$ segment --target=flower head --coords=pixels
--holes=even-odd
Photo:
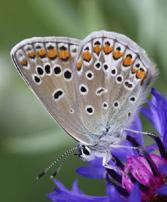
[[[80,201],[89,202],[93,201],[110,202],[114,201],[119,202],[163,202],[167,201],[167,127],[165,124],[167,121],[167,99],[162,96],[156,89],[152,89],[152,100],[147,103],[149,104],[140,111],[148,118],[155,128],[160,134],[160,139],[158,136],[148,133],[149,136],[153,138],[156,144],[144,148],[144,143],[143,136],[134,134],[128,132],[127,139],[123,144],[139,148],[138,149],[124,148],[114,149],[111,151],[116,168],[117,166],[118,171],[106,169],[102,166],[102,161],[100,158],[92,161],[85,166],[77,169],[77,172],[83,176],[90,178],[102,178],[106,180],[106,196],[89,196],[80,191],[75,182],[71,191],[67,190],[60,182],[56,181],[57,189],[53,193],[49,194],[49,198],[54,202]],[[136,119],[130,128],[140,131],[142,130],[140,121],[137,116]]]

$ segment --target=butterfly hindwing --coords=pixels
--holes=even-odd
[[[91,34],[82,41],[78,57],[76,66],[78,69],[78,85],[80,89],[79,103],[80,107],[80,116],[84,126],[91,132],[99,136],[103,135],[108,130],[111,135],[129,124],[140,105],[143,103],[149,82],[152,81],[156,74],[156,69],[142,49],[135,43],[127,37],[123,35],[111,32],[99,31],[101,32],[95,32]]]
[[[19,72],[41,101],[49,112],[58,122],[65,130],[68,133],[73,137],[79,141],[86,144],[92,144],[89,132],[83,125],[79,116],[78,111],[78,102],[76,84],[76,70],[75,66],[78,48],[81,41],[75,39],[59,37],[47,37],[45,38],[34,38],[25,40],[20,43],[13,48],[11,52],[12,57]]]

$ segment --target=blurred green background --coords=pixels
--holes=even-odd
[[[128,36],[134,40],[145,49],[160,70],[160,78],[155,82],[155,87],[165,94],[167,93],[166,84],[167,86],[167,26],[166,22],[167,16],[167,0],[156,1],[152,0],[67,0],[0,0],[0,201],[9,202],[27,202],[48,201],[46,194],[52,191],[54,186],[52,181],[47,176],[39,182],[34,181],[36,174],[44,168],[60,154],[75,143],[54,121],[46,112],[34,95],[30,91],[27,86],[17,73],[10,59],[10,50],[16,43],[26,38],[37,36],[67,36],[79,38],[83,38],[91,32],[104,29],[110,31],[120,32]],[[75,168],[84,164],[79,158],[71,157],[65,164],[58,177],[67,187],[71,186],[73,180],[77,178],[79,181],[79,185],[87,194],[104,194],[104,189],[103,182],[85,179],[75,173]]]

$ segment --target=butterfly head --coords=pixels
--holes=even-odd
[[[86,161],[90,161],[94,159],[95,157],[95,151],[93,150],[88,146],[81,144],[79,145],[78,146],[78,155],[82,160]]]

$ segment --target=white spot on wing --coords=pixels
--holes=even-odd
[[[72,79],[72,72],[69,68],[66,68],[66,70],[65,68],[63,72],[64,78],[66,81],[71,81]]]
[[[101,61],[97,61],[94,63],[94,67],[96,70],[100,70],[102,66],[102,65]]]
[[[117,75],[116,79],[115,79],[117,84],[121,84],[123,81],[123,77],[120,73],[119,75]]]
[[[84,95],[88,94],[88,92],[89,90],[87,86],[83,84],[80,84],[79,89],[79,90],[82,95]]]
[[[73,108],[70,108],[69,112],[72,114],[74,114],[74,112],[75,112]]]
[[[38,76],[40,75],[34,74],[33,73],[32,78],[37,85],[40,85],[41,83],[42,82],[40,77]]]
[[[93,115],[94,113],[94,107],[91,105],[87,105],[85,108],[86,113],[89,115]]]
[[[50,63],[45,63],[44,66],[44,70],[47,76],[53,75],[52,74],[52,69]]]
[[[125,88],[125,89],[129,90],[133,90],[134,89],[134,85],[131,81],[127,80],[125,80],[123,84]]]
[[[117,100],[113,102],[113,105],[114,109],[118,109],[120,106],[120,104],[118,100]]]
[[[111,76],[114,77],[117,75],[117,70],[114,66],[112,69],[111,67]]]
[[[102,107],[106,110],[107,110],[109,106],[107,102],[103,102],[102,105]]]
[[[63,89],[59,88],[55,90],[52,95],[54,100],[57,102],[58,101],[62,99],[65,94],[64,93]]]
[[[103,94],[108,92],[108,89],[107,89],[103,87],[99,87],[98,89],[97,87],[96,94],[97,96],[101,96]]]
[[[62,75],[62,69],[61,65],[57,64],[53,67],[53,72],[55,76],[59,76],[58,77]]]
[[[90,80],[94,79],[94,73],[90,70],[86,72],[85,75],[88,80]]]

